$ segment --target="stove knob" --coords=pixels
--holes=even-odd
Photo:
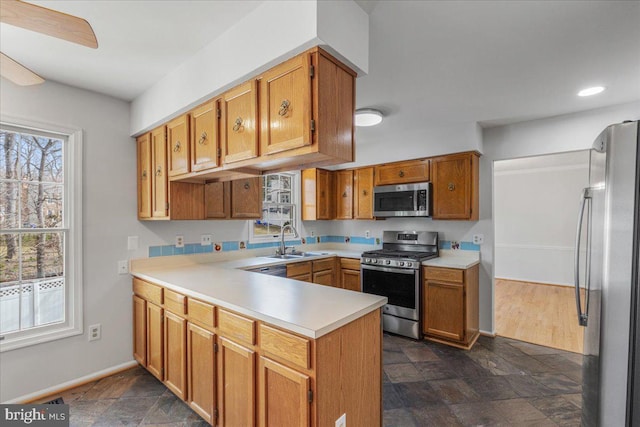
[[[373,264],[377,264],[378,262],[378,260],[377,259],[373,259],[372,262]]]
[[[399,267],[400,265],[401,267],[405,265],[406,264],[402,261],[400,261],[399,263]]]
[[[406,265],[408,267],[413,267],[413,264],[411,262],[407,262]]]
[[[389,260],[385,260],[385,264],[388,265],[392,262]]]

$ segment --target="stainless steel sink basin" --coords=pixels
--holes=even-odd
[[[293,253],[281,255],[271,255],[266,257],[266,258],[277,259],[285,259],[283,260],[292,259],[298,259],[307,257],[327,255],[329,254],[326,252],[295,252],[297,253]]]

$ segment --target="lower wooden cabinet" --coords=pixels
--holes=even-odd
[[[339,285],[336,281],[335,266],[335,257],[314,261],[312,263],[312,283],[335,287],[339,287]]]
[[[186,327],[187,321],[183,318],[169,311],[165,310],[164,317],[164,383],[174,394],[183,400],[186,400],[187,383],[186,342]]]
[[[146,302],[146,331],[147,363],[146,367],[148,371],[161,381],[164,381],[163,370],[164,372],[163,359],[164,350],[163,345],[164,338],[163,329],[163,312],[162,308],[148,301]]]
[[[147,357],[146,350],[147,352],[146,339],[147,335],[146,326],[146,301],[135,295],[133,297],[133,321],[134,325],[133,342],[133,355],[135,360],[141,365],[146,366],[147,362]]]
[[[360,261],[356,259],[346,258],[340,258],[340,286],[344,289],[355,291],[361,291],[360,274]]]
[[[192,323],[188,323],[187,330],[187,377],[188,391],[186,401],[194,411],[210,424],[215,424],[216,398],[216,335],[211,332]]]
[[[306,427],[310,425],[310,411],[311,401],[309,393],[310,387],[310,377],[303,373],[299,372],[266,357],[260,357],[259,364],[258,387],[258,423],[259,427],[276,426]]]
[[[479,333],[478,282],[478,264],[465,270],[435,267],[423,267],[424,276],[423,299],[423,332],[426,338],[458,347],[469,349],[477,340]]]
[[[224,338],[220,338],[220,350],[218,360],[218,384],[220,419],[220,426],[245,426],[249,427],[255,425],[255,355],[254,351]]]

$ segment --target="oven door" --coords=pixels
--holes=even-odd
[[[363,292],[383,296],[388,298],[388,303],[384,308],[383,313],[417,321],[420,320],[419,313],[419,308],[420,300],[419,295],[420,285],[419,270],[394,268],[366,265],[361,265],[361,283]]]

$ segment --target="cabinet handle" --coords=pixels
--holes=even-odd
[[[198,143],[202,145],[204,144],[207,138],[207,134],[206,131],[203,131],[199,140]]]
[[[142,179],[146,179],[147,177],[147,171],[145,170],[143,170],[141,177]]]
[[[449,183],[448,186],[448,190],[450,191],[454,191],[455,189],[455,184],[453,183]]]
[[[180,151],[181,144],[180,141],[177,141],[173,149],[173,152],[177,152]]]
[[[161,166],[158,166],[156,172],[156,176],[161,176],[162,174],[162,170]]]
[[[246,182],[245,181],[244,188],[246,190],[250,189],[250,184]]]
[[[239,117],[235,120],[235,124],[233,127],[233,131],[238,132],[240,131],[242,127],[243,119],[240,117]]]
[[[289,111],[290,103],[287,99],[284,99],[281,104],[280,107],[278,114],[281,116],[285,116],[287,115]]]
[[[363,196],[367,196],[368,193],[367,190],[363,190],[362,192]]]
[[[346,190],[344,193],[343,191],[342,197],[344,198],[348,197],[347,196]]]
[[[404,171],[400,170],[402,171],[399,171],[398,176],[400,177],[404,177],[405,174]]]

